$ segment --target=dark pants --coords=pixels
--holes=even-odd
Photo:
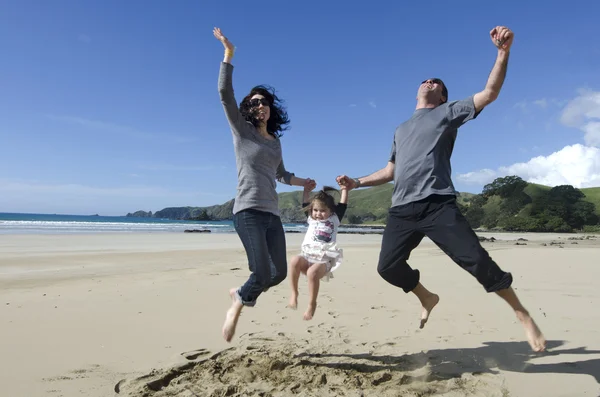
[[[246,252],[251,273],[247,281],[237,292],[243,304],[247,306],[254,306],[259,295],[267,289],[281,283],[287,276],[286,241],[284,230],[279,216],[266,212],[249,209],[236,213],[233,218],[234,227],[242,242]]]
[[[459,210],[454,196],[446,196],[432,195],[425,199],[415,202],[391,208],[389,212],[389,218],[383,235],[378,267],[378,273],[388,282],[403,289],[407,293],[413,290],[419,282],[420,275],[418,269],[412,269],[407,262],[412,250],[418,246],[424,236],[428,237],[456,263],[477,279],[487,292],[493,292],[507,288],[512,284],[512,275],[501,270],[488,253],[481,245],[477,236]]]

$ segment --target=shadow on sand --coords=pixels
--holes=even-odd
[[[356,354],[313,354],[305,353],[295,356],[302,360],[302,364],[308,366],[321,366],[365,373],[372,373],[384,370],[407,372],[429,366],[431,375],[428,380],[439,380],[455,378],[459,378],[466,373],[479,373],[498,374],[498,370],[522,373],[534,373],[579,374],[592,376],[600,385],[600,358],[591,359],[582,361],[563,361],[555,363],[541,364],[531,363],[531,359],[551,356],[600,354],[600,350],[588,350],[584,347],[569,349],[555,350],[564,345],[564,341],[547,341],[547,351],[543,353],[533,353],[526,342],[486,342],[481,347],[458,349],[435,349],[426,352],[396,356],[388,355]],[[349,359],[349,363],[331,361],[337,359]],[[320,362],[324,359],[329,362]]]

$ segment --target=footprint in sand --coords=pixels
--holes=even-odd
[[[287,318],[287,316],[285,316],[281,317],[282,320],[286,320]]]
[[[331,311],[327,313],[334,318],[334,319],[338,317],[338,313],[334,312],[335,311]]]
[[[331,303],[335,300],[334,299],[328,295],[323,295],[323,298],[327,299],[328,302]]]
[[[181,353],[181,357],[182,356],[188,360],[194,360],[201,356],[206,355],[207,355],[211,352],[206,349],[201,348],[196,350]]]

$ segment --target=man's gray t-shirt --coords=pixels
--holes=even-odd
[[[417,201],[434,194],[441,195],[456,195],[451,176],[451,165],[450,160],[459,127],[468,121],[477,117],[472,96],[463,100],[446,103],[434,108],[417,109],[409,120],[397,127],[395,134],[389,161],[395,163],[394,174],[394,189],[392,199],[392,207]]]

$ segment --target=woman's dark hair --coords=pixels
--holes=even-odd
[[[309,214],[312,212],[313,206],[315,201],[319,201],[329,208],[332,213],[334,214],[336,207],[335,201],[332,195],[328,193],[334,191],[338,193],[340,192],[336,189],[328,186],[324,186],[322,190],[316,193],[310,200],[310,204],[302,209],[305,213]]]
[[[282,104],[283,101],[277,97],[273,88],[265,85],[260,85],[253,88],[247,96],[241,101],[239,110],[246,120],[250,122],[256,127],[258,127],[259,121],[256,117],[258,111],[257,107],[251,107],[250,102],[251,98],[257,94],[261,95],[269,101],[270,112],[270,116],[267,122],[267,131],[272,135],[278,138],[282,136],[282,132],[288,129],[287,125],[290,123],[286,109]]]

